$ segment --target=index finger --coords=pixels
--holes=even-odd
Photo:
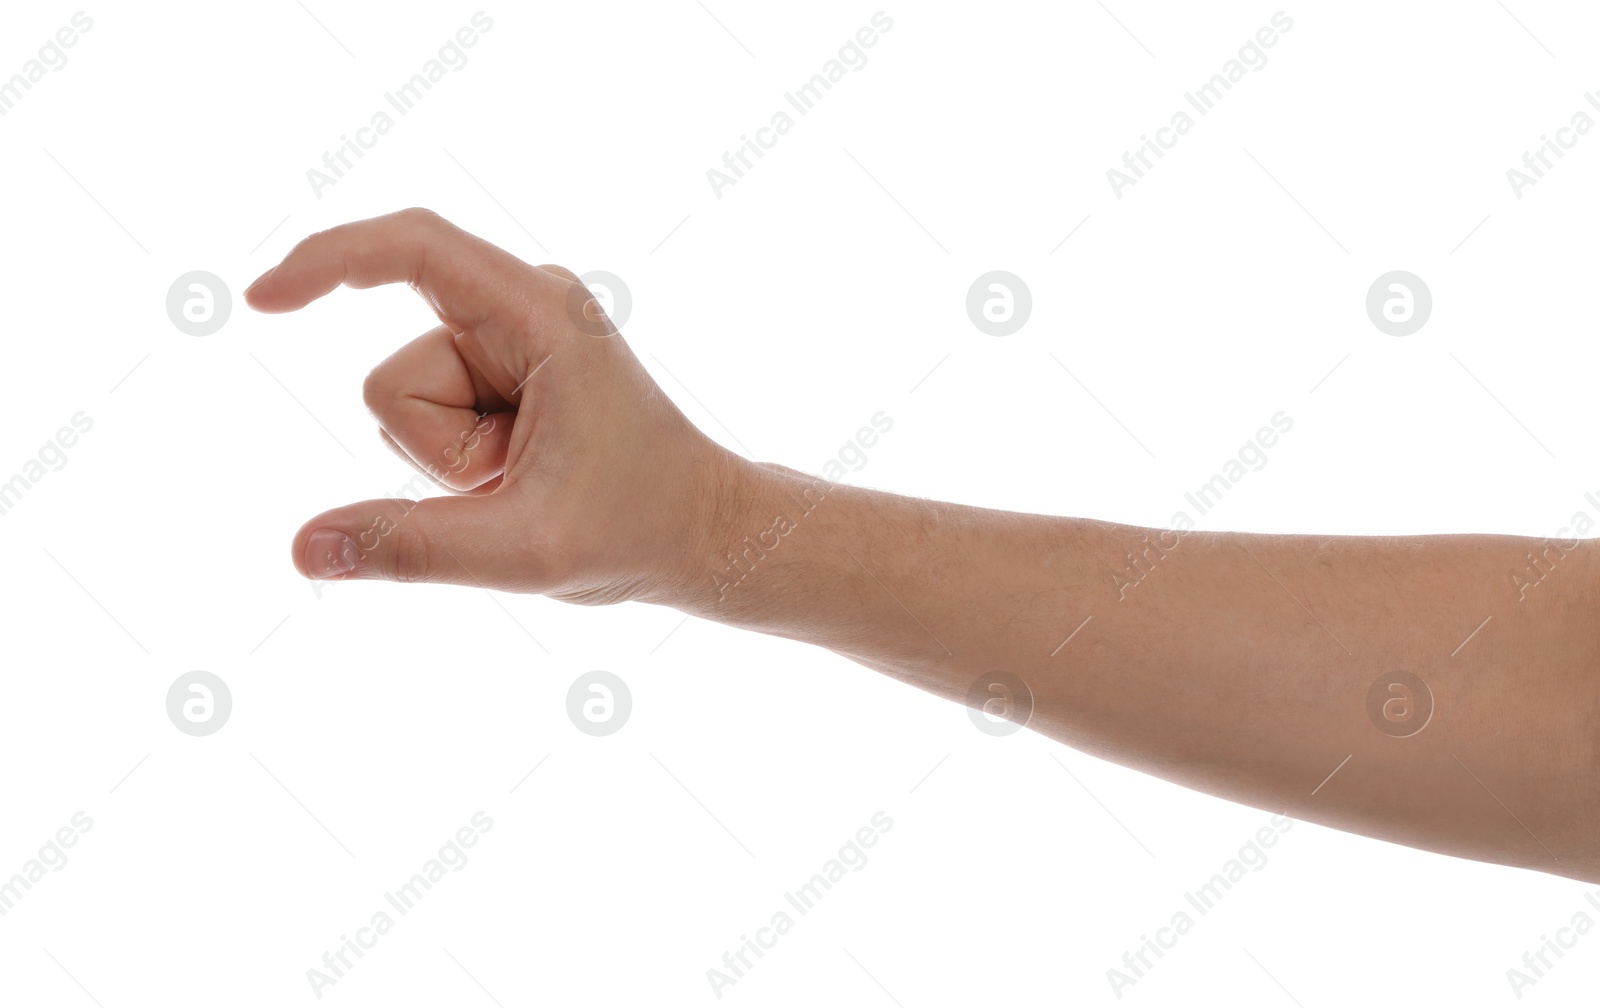
[[[298,310],[342,285],[362,289],[390,283],[407,282],[428,301],[442,322],[458,333],[478,327],[498,315],[525,314],[529,305],[522,289],[539,271],[501,249],[462,230],[429,209],[411,208],[376,217],[340,225],[305,238],[277,265],[258,278],[245,292],[246,303],[260,312],[277,313]]]

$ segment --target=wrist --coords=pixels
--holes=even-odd
[[[778,464],[756,462],[724,452],[705,467],[702,483],[696,492],[696,504],[676,552],[678,558],[664,591],[645,601],[667,605],[698,617],[736,625],[763,624],[762,597],[781,568],[789,575],[806,566],[798,540],[815,538],[820,530],[812,513],[841,486]]]
[[[728,573],[736,543],[771,522],[770,510],[780,476],[771,468],[713,445],[709,453],[691,464],[692,475],[686,503],[677,513],[666,556],[662,557],[662,571],[653,588],[637,600],[670,607],[705,618],[716,619],[729,591],[728,579],[739,580],[739,570]]]

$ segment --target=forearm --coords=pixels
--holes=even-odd
[[[1594,782],[1600,704],[1593,557],[1588,545],[1552,551],[1547,542],[1502,536],[1338,537],[1165,532],[1097,521],[1027,515],[925,501],[825,483],[771,466],[748,473],[723,523],[729,541],[714,545],[699,582],[673,604],[705,618],[819,645],[946,698],[964,702],[973,683],[999,670],[1018,676],[1032,693],[1031,727],[1084,751],[1225,798],[1425,849],[1600,881],[1600,789]],[[1373,682],[1397,671],[1418,675],[1431,691],[1433,711],[1423,730],[1403,738],[1379,729],[1368,712]],[[1521,591],[1510,576],[1518,571],[1545,582]],[[1547,552],[1530,570],[1528,553]]]

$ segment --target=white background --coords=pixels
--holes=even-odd
[[[871,19],[875,5],[672,1],[484,6],[493,30],[340,181],[316,194],[306,175],[469,20],[478,4],[270,2],[85,7],[94,27],[0,121],[7,180],[0,262],[8,292],[0,482],[19,472],[78,410],[94,427],[0,522],[6,583],[0,878],[17,871],[80,809],[94,826],[0,921],[0,1002],[47,1005],[317,1004],[306,974],[481,809],[493,830],[321,1000],[345,1005],[718,1004],[707,974],[881,809],[893,829],[720,1000],[730,1004],[1117,1004],[1107,972],[1239,850],[1269,817],[1099,762],[1026,732],[998,739],[975,730],[965,712],[818,650],[635,605],[593,610],[457,588],[348,582],[314,590],[289,565],[290,534],[320,509],[390,493],[412,476],[379,442],[358,391],[369,367],[436,321],[405,288],[340,292],[290,317],[249,313],[238,292],[306,233],[419,204],[529,260],[621,275],[634,299],[623,333],[663,386],[708,434],[752,457],[816,471],[878,410],[895,421],[852,482],[938,499],[1160,526],[1279,409],[1295,427],[1200,526],[1258,531],[1556,533],[1600,486],[1593,464],[1592,240],[1600,135],[1588,135],[1519,200],[1505,173],[1585,105],[1598,16],[1580,3],[1309,4],[1254,71],[1119,200],[1105,176],[1280,9],[1262,4],[991,3],[885,6],[894,28],[737,184],[716,196],[705,174]],[[1121,1001],[1151,1005],[1511,1004],[1507,970],[1588,905],[1577,882],[1419,853],[1301,823]],[[1394,268],[1418,273],[1433,291],[1434,315],[1418,334],[1391,338],[1367,320],[1366,288]],[[186,336],[166,316],[167,287],[191,269],[217,273],[234,291],[234,315],[214,336]],[[1027,281],[1034,313],[1015,336],[980,334],[963,307],[972,279],[1000,268]],[[234,713],[217,734],[194,739],[166,719],[168,685],[197,668],[229,683]],[[594,739],[567,720],[568,685],[597,668],[629,683],[634,713],[618,734]],[[0,79],[20,70],[78,7],[30,2],[0,14]],[[1522,1000],[1556,1006],[1593,998],[1600,936],[1590,935]]]

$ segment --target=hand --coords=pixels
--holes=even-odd
[[[724,503],[739,499],[732,488],[752,464],[718,446],[693,426],[659,389],[575,275],[557,266],[533,267],[428,211],[416,208],[332,228],[308,237],[245,292],[250,307],[270,313],[294,311],[342,285],[357,288],[406,281],[427,300],[442,324],[406,345],[376,367],[365,380],[364,397],[390,447],[455,496],[365,501],[328,510],[304,524],[293,540],[293,561],[305,577],[449,583],[544,595],[596,606],[632,599],[667,603],[704,578]]]

